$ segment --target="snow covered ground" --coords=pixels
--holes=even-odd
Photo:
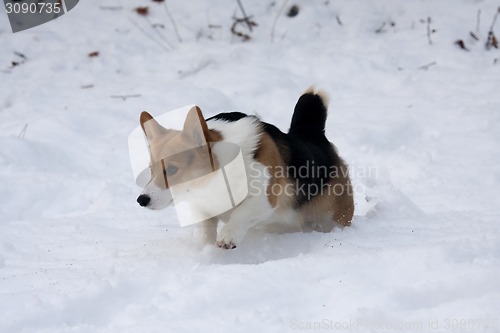
[[[500,305],[500,148],[500,51],[483,48],[498,2],[493,0],[349,1],[288,1],[280,14],[283,1],[244,1],[245,9],[257,24],[246,43],[230,33],[233,15],[241,16],[235,1],[168,1],[168,8],[177,25],[180,43],[162,2],[105,0],[100,2],[84,1],[56,21],[12,35],[4,10],[0,10],[0,306],[0,332],[273,332],[325,330],[359,332],[500,332],[498,309]],[[352,227],[330,233],[269,234],[252,231],[238,249],[229,251],[196,243],[194,227],[179,228],[173,209],[157,212],[141,209],[135,201],[141,189],[135,185],[128,157],[127,138],[144,109],[155,115],[191,103],[199,104],[207,117],[228,109],[256,114],[286,131],[296,98],[312,83],[328,91],[331,96],[327,133],[352,168],[356,189],[356,215]],[[480,9],[479,41],[474,42],[468,31],[475,31]],[[300,6],[297,17],[285,16],[292,4]],[[146,18],[133,11],[136,6],[149,6]],[[462,50],[453,42],[462,38],[469,51]],[[496,22],[495,34],[500,37],[500,22]],[[427,25],[431,31],[432,46],[428,40]]]

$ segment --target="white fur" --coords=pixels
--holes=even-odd
[[[276,231],[295,231],[300,230],[302,222],[301,216],[293,210],[277,211],[270,205],[267,195],[267,188],[270,176],[266,166],[252,159],[260,140],[260,122],[257,118],[249,116],[234,122],[229,122],[218,120],[212,120],[207,123],[210,129],[218,130],[226,141],[239,145],[243,154],[249,187],[249,195],[241,204],[221,216],[220,219],[227,223],[217,234],[215,230],[216,226],[212,220],[201,224],[207,241],[212,241],[215,234],[218,246],[225,248],[232,248],[240,243],[249,229],[255,227],[265,227],[269,230]],[[217,151],[215,143],[213,152],[217,155],[225,153]]]
[[[151,199],[150,204],[149,202],[148,208],[154,210],[159,210],[165,208],[172,202],[172,197],[170,189],[162,189],[156,186],[153,178],[148,183],[143,190],[141,194],[148,195]]]
[[[259,142],[259,130],[260,122],[257,117],[248,116],[237,121],[231,122],[220,120],[211,120],[207,121],[208,127],[221,133],[224,141],[234,143],[240,147],[245,161],[249,161],[252,160],[253,153],[257,147]]]
[[[329,103],[329,96],[326,91],[322,90],[323,89],[318,89],[313,85],[312,85],[303,93],[306,94],[311,94],[318,95],[321,99],[325,107],[328,107]]]
[[[265,166],[252,159],[260,140],[260,121],[255,117],[249,116],[233,122],[229,122],[221,120],[211,120],[207,122],[208,127],[221,133],[225,141],[237,144],[241,149],[246,170],[249,189],[249,194],[245,200],[236,207],[219,217],[226,223],[219,232],[216,239],[219,246],[225,248],[231,248],[239,244],[249,229],[257,225],[265,223],[273,214],[274,210],[269,203],[267,197],[266,190],[269,179],[269,175],[266,170]],[[210,229],[216,228],[216,224],[210,222],[201,224],[204,229],[203,235],[212,235],[215,233]],[[213,150],[214,154],[220,159],[224,160],[224,151],[217,149],[217,145],[215,142]]]

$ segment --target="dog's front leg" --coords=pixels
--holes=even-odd
[[[270,217],[273,212],[274,211],[265,197],[255,196],[257,197],[249,197],[232,211],[228,221],[220,231],[217,236],[217,246],[226,249],[233,249],[242,241],[248,230],[254,226],[266,221]]]
[[[200,242],[203,244],[212,244],[216,241],[217,233],[218,218],[217,217],[213,217],[213,218],[208,219],[199,223],[199,227],[198,233],[199,231]]]

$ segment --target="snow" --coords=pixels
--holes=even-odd
[[[360,332],[404,331],[411,332],[500,332],[498,309],[500,302],[499,151],[500,133],[500,52],[483,48],[498,2],[488,0],[396,1],[292,1],[276,20],[273,42],[270,34],[283,1],[243,1],[246,11],[258,24],[251,34],[252,40],[244,43],[230,33],[233,15],[240,15],[235,1],[168,1],[168,9],[176,21],[182,42],[178,41],[163,4],[146,1],[103,1],[99,3],[84,1],[56,21],[12,35],[5,12],[0,11],[0,185],[3,193],[0,208],[0,332],[193,332],[197,331],[270,332],[329,330]],[[129,161],[127,140],[143,109],[155,115],[196,102],[207,117],[229,109],[255,114],[286,131],[296,99],[311,83],[328,91],[331,98],[327,133],[351,167],[357,192],[354,226],[327,234],[315,233],[274,234],[253,230],[239,247],[231,251],[197,243],[195,228],[178,226],[173,208],[155,213],[141,208],[134,202],[141,189],[136,186]],[[476,29],[476,11],[481,10],[479,41],[474,42],[468,33]],[[132,10],[139,5],[149,5],[150,15],[145,19]],[[291,19],[284,14],[293,3],[300,7],[299,14]],[[427,41],[427,16],[431,18],[432,44]],[[459,38],[466,43],[469,53],[452,44]],[[26,55],[25,62],[11,68],[11,61],[23,61],[14,51]],[[157,34],[150,25],[162,23]],[[383,33],[374,33],[386,21]],[[498,21],[494,33],[500,36]],[[97,58],[87,55],[98,50]],[[169,40],[170,48],[159,35]]]

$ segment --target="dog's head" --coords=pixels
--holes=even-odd
[[[200,109],[195,106],[188,113],[182,130],[169,129],[162,126],[147,112],[143,112],[140,117],[140,123],[148,142],[150,153],[150,166],[151,176],[150,180],[137,200],[140,205],[152,209],[161,209],[167,207],[172,200],[171,190],[172,186],[192,180],[208,174],[216,169],[217,162],[212,153],[209,142],[214,141],[208,128]]]

